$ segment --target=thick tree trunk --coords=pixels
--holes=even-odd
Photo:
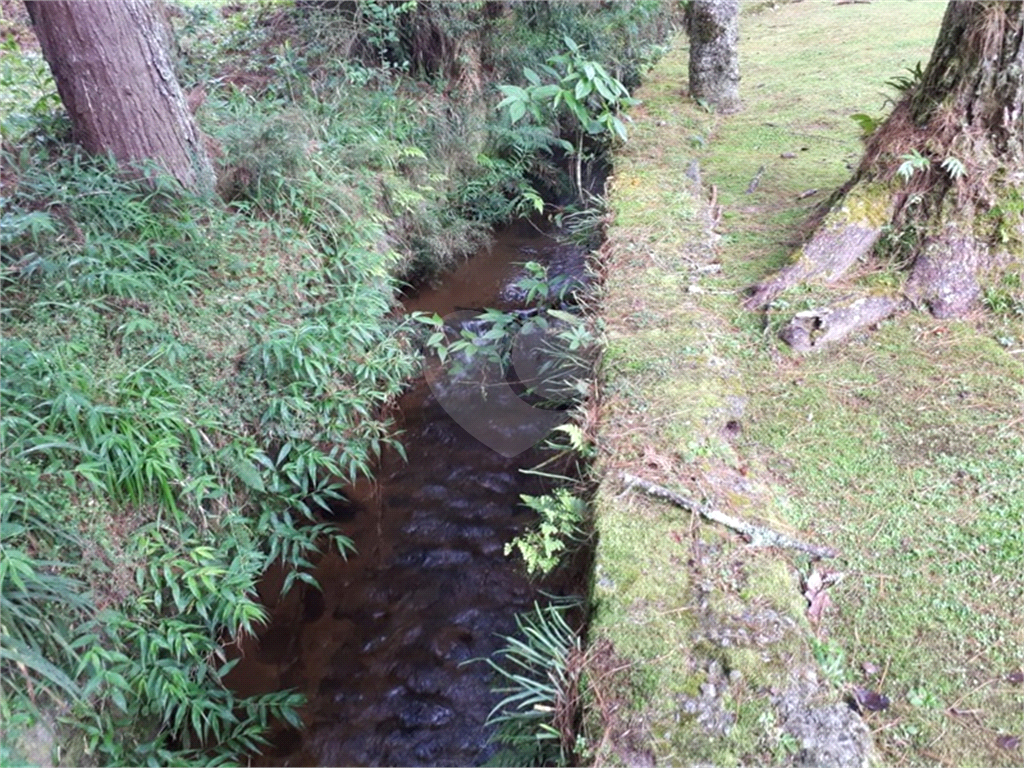
[[[741,107],[739,92],[740,76],[737,45],[738,35],[739,0],[692,0],[687,9],[687,27],[690,43],[689,74],[689,90],[692,97],[706,102],[720,113],[727,114],[739,111]]]
[[[52,71],[62,100],[71,118],[76,140],[91,154],[110,154],[124,165],[146,160],[154,160],[187,189],[204,195],[214,190],[215,176],[199,133],[175,75],[168,53],[167,27],[154,5],[146,0],[45,0],[25,0],[44,55]]]
[[[910,259],[910,273],[900,296],[889,297],[893,312],[906,305],[929,308],[936,317],[960,316],[975,307],[985,280],[1008,265],[1024,263],[1024,215],[1020,201],[1024,195],[1024,3],[1019,0],[950,0],[933,53],[919,84],[914,85],[868,142],[859,169],[792,264],[758,286],[745,305],[751,309],[765,306],[789,287],[809,279],[838,280],[855,262],[869,257],[885,226],[905,235],[892,239],[915,244]],[[878,322],[885,301],[877,299],[858,307],[870,306],[871,311],[832,313],[833,325],[824,341],[832,342],[861,325]],[[784,336],[802,340],[800,329],[808,324],[793,321],[784,330]],[[919,158],[913,168],[904,163],[911,157]]]

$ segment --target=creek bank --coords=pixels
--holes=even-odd
[[[606,648],[592,676],[602,687],[584,719],[595,762],[604,765],[696,765],[793,764],[861,768],[877,760],[870,733],[822,667],[823,647],[807,617],[800,575],[809,568],[807,554],[747,545],[732,531],[629,489],[621,480],[625,472],[669,488],[698,505],[707,504],[818,545],[829,545],[812,533],[795,529],[776,512],[785,504],[770,474],[751,459],[744,445],[750,398],[749,383],[736,342],[732,265],[724,262],[708,192],[699,185],[692,135],[712,135],[720,118],[703,115],[678,98],[678,82],[685,81],[685,47],[680,46],[662,60],[636,94],[645,104],[635,113],[631,141],[616,154],[609,204],[616,218],[608,230],[602,310],[608,333],[599,424],[601,483],[595,498],[595,524],[600,535],[596,551],[591,646]]]

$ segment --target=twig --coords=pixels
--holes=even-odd
[[[757,172],[751,181],[746,191],[746,194],[751,194],[756,191],[760,182],[761,178],[767,168],[763,164]]]
[[[628,487],[636,487],[650,495],[670,502],[694,514],[698,514],[710,521],[721,524],[750,538],[752,544],[756,546],[776,546],[799,550],[817,558],[829,558],[837,556],[837,552],[830,548],[820,547],[797,540],[787,535],[762,526],[757,526],[726,514],[709,506],[696,503],[665,487],[628,473],[622,473],[622,478]]]

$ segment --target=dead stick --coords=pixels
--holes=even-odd
[[[785,534],[732,517],[707,505],[701,505],[665,487],[628,473],[622,473],[622,477],[628,488],[637,487],[652,496],[666,500],[694,514],[698,514],[712,522],[718,523],[749,537],[754,546],[776,546],[799,550],[817,558],[829,558],[837,556],[835,549],[820,547],[797,540]]]

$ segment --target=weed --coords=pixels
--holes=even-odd
[[[927,172],[931,166],[931,161],[915,149],[907,154],[901,155],[899,159],[903,161],[897,169],[897,174],[907,183],[913,175],[919,172]]]
[[[826,679],[834,686],[841,689],[848,681],[847,663],[845,651],[833,641],[820,641],[816,639],[811,639],[810,644],[813,655]]]
[[[488,724],[498,726],[494,738],[504,749],[491,761],[497,765],[513,764],[528,766],[554,765],[563,766],[572,764],[577,744],[576,734],[579,700],[579,687],[583,656],[580,636],[567,623],[565,614],[570,606],[553,604],[543,608],[536,604],[533,612],[516,616],[519,637],[506,636],[506,646],[497,653],[498,660],[485,659],[502,681],[498,691],[507,694],[489,714]]]
[[[586,501],[573,495],[565,488],[558,488],[553,493],[538,497],[526,495],[520,497],[524,505],[537,513],[539,520],[534,528],[506,543],[504,550],[506,556],[517,550],[523,559],[528,575],[547,575],[558,565],[570,544],[582,538],[587,508]]]

